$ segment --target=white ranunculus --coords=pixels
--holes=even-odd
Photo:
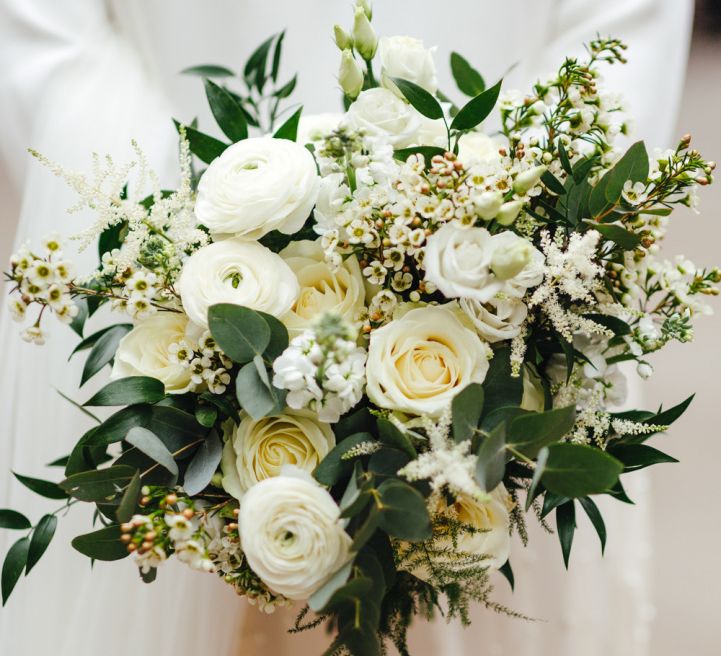
[[[424,259],[425,279],[431,282],[448,298],[471,298],[481,303],[487,303],[501,292],[521,298],[527,289],[540,283],[543,277],[543,255],[526,240],[509,231],[492,236],[485,228],[463,228],[450,222],[428,238]]]
[[[239,499],[254,485],[262,480],[280,475],[282,466],[292,465],[311,473],[320,462],[335,445],[335,436],[328,424],[321,423],[315,414],[306,410],[288,410],[282,414],[255,420],[245,414],[237,426],[231,419],[223,426],[225,443],[221,464],[223,475],[223,487],[230,494]]]
[[[471,298],[459,298],[459,304],[462,310],[467,314],[478,334],[490,343],[512,339],[520,334],[520,327],[527,315],[527,307],[520,299],[509,297],[501,299],[491,299],[485,304]]]
[[[460,321],[461,311],[452,304],[441,306],[428,306],[412,309],[399,318],[372,332],[366,368],[367,376],[367,394],[371,401],[380,407],[420,415],[439,416],[457,393],[471,383],[482,383],[489,368],[490,347]]]
[[[421,126],[421,115],[412,107],[386,88],[372,88],[362,92],[349,108],[343,121],[346,126],[354,130],[363,130],[367,135],[381,137],[397,148],[406,147],[416,142],[418,132]]]
[[[395,92],[397,88],[390,78],[401,78],[415,83],[430,92],[435,93],[437,89],[437,83],[436,70],[433,55],[434,49],[426,49],[421,40],[407,36],[393,36],[391,37],[382,37],[379,42],[379,54],[381,65],[382,85]]]
[[[330,135],[333,131],[337,129],[343,116],[341,113],[326,113],[314,114],[301,116],[298,127],[297,144],[305,144],[320,140]]]
[[[281,257],[258,243],[235,239],[229,239],[208,245],[196,251],[185,263],[179,279],[178,285],[184,309],[192,321],[201,326],[207,326],[207,314],[209,306],[219,303],[231,303],[267,313],[280,318],[295,304],[299,289],[295,275]]]
[[[464,165],[469,166],[477,163],[500,159],[499,150],[499,144],[492,138],[482,132],[472,131],[463,134],[460,138],[458,144],[459,147],[458,158]]]
[[[339,316],[350,325],[358,324],[360,314],[364,308],[365,292],[364,279],[355,256],[347,257],[336,271],[325,260],[324,253],[319,241],[298,241],[292,243],[279,253],[296,275],[300,286],[300,290],[297,300],[291,310],[281,318],[292,338],[310,326],[324,313],[333,313]]]
[[[256,239],[276,229],[286,234],[292,234],[299,230],[310,214],[318,194],[319,178],[313,156],[303,145],[286,139],[260,137],[246,139],[231,145],[209,165],[199,182],[195,211],[199,223],[207,227],[216,236],[241,236]]]
[[[266,479],[253,486],[244,496],[240,505],[239,526],[242,549],[250,567],[271,590],[293,600],[305,600],[324,584],[348,559],[352,540],[343,528],[339,508],[329,493],[304,472],[290,472],[286,469],[281,476]]]
[[[185,393],[192,387],[191,372],[189,368],[171,359],[170,346],[184,340],[189,322],[185,314],[173,312],[157,312],[141,322],[122,338],[117,349],[111,374],[111,380],[131,376],[146,376],[158,379],[164,384],[166,393]]]

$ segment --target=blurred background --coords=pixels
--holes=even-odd
[[[647,397],[663,400],[666,405],[673,405],[693,390],[697,391],[696,401],[690,410],[667,435],[657,438],[656,446],[678,458],[682,463],[652,468],[653,572],[655,619],[651,649],[653,656],[675,656],[680,653],[696,656],[717,656],[721,651],[721,584],[717,563],[721,527],[714,501],[721,458],[721,432],[716,422],[719,406],[719,385],[715,376],[721,369],[721,309],[715,316],[698,322],[695,347],[672,345],[655,359],[656,373],[646,384]],[[721,129],[718,121],[721,104],[721,0],[698,0],[694,31],[677,133],[691,132],[694,144],[710,159],[721,160]],[[682,252],[699,265],[721,264],[721,178],[717,184],[701,191],[701,217],[683,208],[675,214],[666,247],[669,253]],[[6,262],[9,255],[19,209],[9,181],[0,177],[0,262]],[[623,536],[610,536],[619,541]]]

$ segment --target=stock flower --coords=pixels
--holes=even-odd
[[[288,467],[281,476],[266,479],[253,486],[244,496],[240,505],[239,525],[242,549],[250,567],[271,590],[294,600],[306,600],[348,559],[351,539],[342,527],[339,508],[332,496],[306,473]]]
[[[283,316],[293,306],[298,294],[298,282],[292,271],[281,257],[258,243],[236,239],[228,239],[204,247],[198,250],[186,261],[178,282],[181,298],[185,312],[195,324],[207,327],[207,314],[209,306],[219,303],[231,303],[244,306],[279,317]]]
[[[351,255],[335,270],[326,261],[323,249],[319,241],[304,241],[293,242],[283,250],[279,254],[295,274],[301,287],[298,297],[291,310],[281,318],[288,329],[291,337],[299,334],[325,312],[333,312],[350,325],[357,325],[360,313],[364,310],[365,289],[363,279],[356,257]]]
[[[188,320],[184,314],[172,312],[158,312],[138,324],[120,340],[111,373],[111,380],[132,376],[146,376],[158,379],[164,384],[166,393],[184,393],[190,390],[193,385],[191,378],[191,370],[171,354],[171,345],[185,340]]]
[[[246,415],[237,426],[231,420],[224,425],[225,445],[222,458],[223,486],[227,492],[240,499],[254,485],[260,481],[279,475],[283,466],[292,465],[310,473],[335,445],[335,437],[329,425],[320,422],[315,414],[306,410],[288,410],[282,414],[255,420]]]
[[[412,82],[435,94],[437,86],[436,70],[433,55],[434,49],[426,49],[421,40],[407,36],[394,36],[390,37],[381,37],[379,44],[379,56],[381,63],[382,86],[396,92],[397,88],[390,78],[401,78]]]
[[[460,321],[458,309],[449,304],[444,306],[429,306],[412,309],[371,334],[366,372],[368,397],[379,407],[420,415],[439,416],[455,395],[470,383],[483,383],[489,366],[490,347]]]
[[[362,92],[349,108],[344,119],[345,125],[354,130],[361,130],[371,136],[382,137],[398,149],[409,145],[415,141],[422,123],[420,114],[392,92],[384,88],[372,88]]]
[[[195,212],[199,223],[207,227],[214,235],[239,236],[256,239],[276,229],[286,234],[292,234],[298,231],[310,214],[318,194],[319,178],[313,157],[305,147],[290,140],[261,137],[246,139],[231,145],[209,165],[199,182]]]

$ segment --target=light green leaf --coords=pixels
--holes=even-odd
[[[221,460],[223,445],[216,431],[211,431],[208,437],[199,447],[189,465],[185,473],[183,483],[183,487],[188,495],[192,496],[197,494],[207,487],[216,471]]]
[[[477,383],[471,383],[453,398],[451,406],[452,416],[452,430],[454,440],[458,443],[471,439],[476,433],[483,410],[484,404],[484,391],[482,386]]]
[[[271,339],[271,330],[267,322],[256,311],[237,305],[224,303],[211,306],[208,312],[208,320],[211,333],[216,342],[226,355],[239,364],[243,364],[250,361],[257,355],[262,355],[269,344]]]
[[[258,373],[255,363],[249,362],[239,370],[236,380],[236,393],[238,401],[243,409],[255,420],[281,412],[285,406],[286,390],[280,390],[271,385],[270,387],[265,385]]]
[[[499,423],[482,442],[478,452],[476,467],[476,478],[479,485],[485,492],[490,492],[502,481],[505,472],[506,454],[506,423]]]
[[[136,510],[140,495],[141,487],[140,471],[136,470],[125,491],[116,512],[116,518],[118,522],[128,522]]]
[[[136,426],[129,431],[125,439],[130,444],[162,466],[176,478],[179,473],[178,466],[169,450],[167,448],[163,441],[151,431],[140,426]]]

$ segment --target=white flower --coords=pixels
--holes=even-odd
[[[511,297],[493,298],[484,304],[474,299],[468,298],[459,298],[459,305],[469,318],[478,334],[490,343],[512,339],[520,334],[520,327],[527,315],[527,307],[521,300]]]
[[[337,129],[343,115],[339,113],[321,113],[317,114],[302,115],[299,122],[298,129],[297,143],[301,144],[305,144],[323,139]]]
[[[232,303],[280,317],[290,310],[296,300],[299,289],[296,277],[281,257],[256,242],[250,242],[239,239],[230,239],[208,245],[198,250],[185,262],[178,284],[184,309],[194,324],[207,327],[207,314],[209,306],[219,303]]]
[[[460,321],[460,309],[450,304],[443,306],[429,306],[412,309],[401,317],[376,330],[371,334],[366,372],[368,397],[379,407],[420,415],[439,416],[455,395],[472,382],[483,383],[489,366],[490,347]]]
[[[351,49],[345,49],[341,55],[341,62],[338,77],[338,81],[345,96],[351,99],[355,99],[360,93],[363,87],[364,81],[364,75],[360,65],[356,62]]]
[[[21,332],[21,338],[25,341],[29,343],[33,343],[37,345],[43,345],[45,342],[45,333],[37,326],[30,326]]]
[[[159,380],[164,383],[166,393],[185,393],[192,388],[191,373],[186,364],[171,356],[170,346],[185,339],[188,321],[184,314],[173,312],[158,312],[140,323],[121,339],[116,353],[110,379],[117,379],[130,376],[148,376]]]
[[[401,78],[415,83],[430,92],[435,93],[437,86],[436,70],[433,55],[434,49],[426,49],[421,40],[407,36],[395,36],[391,37],[381,37],[379,44],[379,56],[381,63],[382,85],[395,92],[397,88],[390,78]]]
[[[330,494],[307,475],[302,477],[284,472],[284,475],[264,480],[252,487],[241,500],[239,521],[242,549],[251,568],[270,589],[290,599],[301,600],[307,599],[347,560],[352,539],[343,529],[339,509]]]
[[[11,316],[14,321],[20,322],[25,318],[27,307],[26,303],[20,298],[10,297],[8,300],[8,305]]]
[[[482,132],[472,131],[463,134],[460,138],[458,143],[459,149],[458,154],[458,158],[464,165],[468,166],[475,163],[500,159],[499,150],[499,144],[492,138]]]
[[[357,325],[359,317],[365,306],[365,289],[363,279],[356,257],[352,255],[344,260],[340,267],[334,269],[325,260],[323,249],[319,241],[295,241],[281,251],[280,255],[295,274],[301,288],[293,308],[281,318],[292,337],[298,334],[315,322],[318,317],[327,312],[333,312],[350,325]]]
[[[421,125],[421,115],[409,105],[399,98],[392,92],[383,88],[372,88],[362,92],[349,108],[343,122],[350,129],[362,131],[369,135],[384,138],[396,148],[401,148],[414,143]]]
[[[289,140],[261,137],[245,139],[230,146],[211,163],[199,181],[195,210],[198,221],[216,235],[243,236],[256,239],[275,229],[287,234],[292,234],[300,229],[312,210],[320,187],[314,158],[305,147]]]
[[[230,420],[224,426],[225,445],[221,465],[223,476],[223,486],[226,491],[239,499],[258,482],[279,475],[283,466],[292,465],[310,473],[335,445],[335,436],[328,425],[320,422],[314,413],[304,410],[287,410],[282,414],[255,420],[246,415],[237,426]]]

